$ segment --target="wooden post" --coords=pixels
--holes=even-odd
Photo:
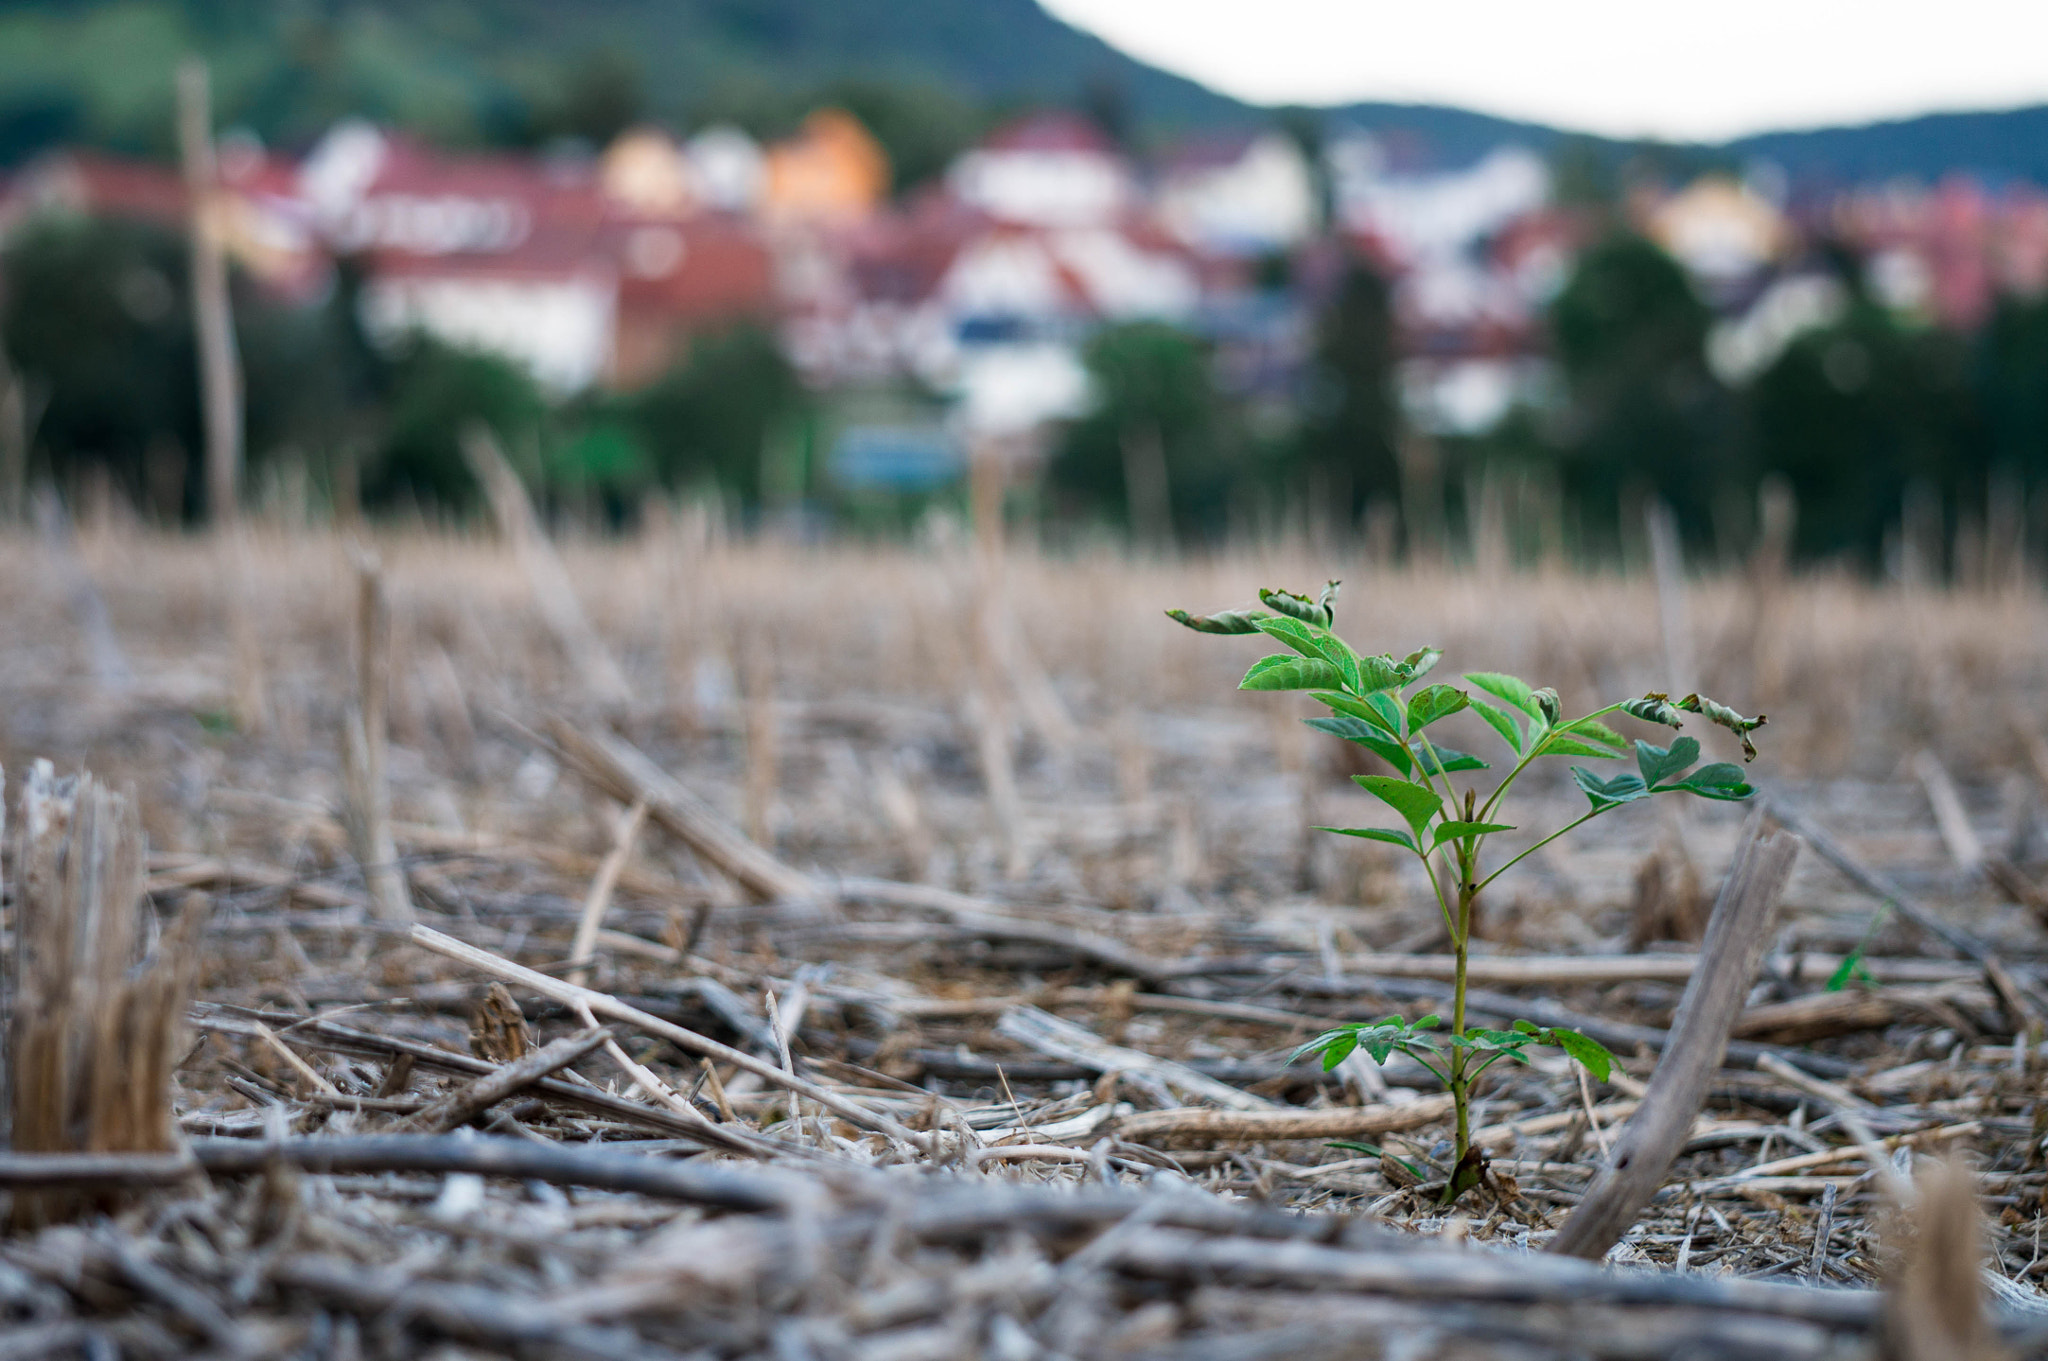
[[[200,372],[205,441],[207,511],[215,526],[228,527],[236,523],[243,454],[243,382],[236,344],[222,236],[222,202],[211,130],[210,85],[206,64],[195,57],[181,67],[178,80],[178,131],[189,205],[192,303]]]
[[[345,795],[345,822],[352,848],[370,893],[372,914],[382,920],[410,921],[413,913],[406,882],[398,867],[395,843],[390,827],[386,759],[388,743],[389,613],[379,564],[373,555],[358,556],[357,664],[357,699],[346,717],[342,751]]]

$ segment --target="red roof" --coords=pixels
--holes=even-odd
[[[187,219],[187,196],[181,176],[172,168],[151,162],[118,158],[90,151],[67,151],[43,158],[24,170],[10,187],[10,199],[31,210],[47,208],[151,222],[181,228]]]
[[[1076,114],[1060,111],[1048,111],[1027,116],[1007,124],[990,134],[982,143],[984,149],[993,151],[1082,152],[1111,156],[1119,155],[1115,145],[1094,123]]]

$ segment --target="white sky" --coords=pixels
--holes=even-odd
[[[1623,137],[1716,140],[1756,131],[1861,122],[1939,110],[1994,109],[2048,101],[2048,0],[1554,0],[1040,0],[1049,11],[1142,59],[1252,102],[1326,104],[1372,100],[1439,103]]]

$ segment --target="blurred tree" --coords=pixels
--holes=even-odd
[[[672,488],[709,480],[746,502],[757,503],[762,495],[762,464],[772,436],[805,416],[809,399],[772,333],[745,325],[721,335],[698,338],[683,363],[625,404],[624,415],[650,459],[653,476]]]
[[[2023,299],[2006,296],[1999,301],[1979,343],[1977,382],[1981,392],[1991,460],[2019,472],[2035,486],[2048,479],[2048,298]]]
[[[1368,260],[1354,254],[1346,262],[1335,292],[1319,320],[1305,399],[1296,472],[1333,513],[1349,524],[1369,498],[1399,496],[1397,451],[1402,423],[1394,384],[1398,352],[1388,283]]]
[[[132,224],[49,220],[15,233],[0,260],[7,283],[0,332],[15,368],[48,401],[37,430],[38,468],[64,482],[85,465],[103,465],[137,501],[173,499],[162,511],[181,513],[186,470],[178,466],[200,445],[196,371],[186,291],[186,250],[176,237]]]
[[[1872,561],[1887,529],[1900,515],[1905,486],[1922,480],[1950,498],[1965,495],[1981,505],[1982,441],[1964,341],[1940,330],[1903,328],[1882,308],[1859,296],[1840,322],[1798,337],[1754,383],[1747,395],[1749,423],[1760,466],[1789,477],[1798,499],[1797,548],[1807,556],[1850,552]]]
[[[1103,328],[1089,343],[1084,358],[1097,392],[1093,411],[1070,427],[1050,467],[1053,488],[1070,507],[1098,509],[1122,516],[1138,538],[1157,545],[1177,534],[1221,529],[1232,470],[1229,414],[1215,388],[1206,347],[1198,339],[1162,322],[1139,322]]]
[[[516,466],[540,447],[549,413],[545,398],[524,371],[501,357],[457,349],[423,334],[414,334],[392,356],[388,430],[373,465],[364,470],[364,498],[367,503],[467,506],[478,492],[460,449],[461,432],[475,420],[489,425]]]
[[[1686,530],[1701,535],[1708,527],[1716,482],[1741,474],[1730,460],[1730,416],[1725,392],[1706,367],[1705,340],[1712,316],[1677,263],[1652,242],[1634,235],[1617,235],[1583,253],[1550,311],[1554,345],[1568,390],[1569,407],[1563,431],[1568,485],[1592,517],[1609,521],[1622,510],[1624,488],[1656,491],[1672,504]]]
[[[557,496],[602,514],[604,521],[615,527],[626,522],[638,500],[653,481],[653,465],[637,429],[613,402],[607,401],[563,415],[562,423],[568,433],[546,458],[545,469],[550,489]]]
[[[638,61],[629,51],[607,46],[585,54],[566,73],[559,103],[547,125],[550,132],[602,147],[647,115],[643,72]]]

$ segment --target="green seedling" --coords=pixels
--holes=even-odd
[[[1331,712],[1308,725],[1371,750],[1395,773],[1354,776],[1357,783],[1397,815],[1400,826],[1317,829],[1392,844],[1419,858],[1436,895],[1455,959],[1452,1017],[1447,1032],[1436,1015],[1410,1021],[1398,1015],[1333,1027],[1301,1047],[1293,1057],[1319,1056],[1326,1072],[1360,1050],[1380,1064],[1398,1051],[1426,1067],[1452,1094],[1456,1125],[1453,1170],[1441,1199],[1448,1205],[1485,1176],[1484,1155],[1470,1143],[1470,1101],[1476,1079],[1501,1061],[1526,1063],[1530,1048],[1555,1048],[1600,1081],[1609,1077],[1614,1058],[1599,1042],[1574,1030],[1517,1020],[1503,1031],[1467,1025],[1467,951],[1479,896],[1502,874],[1539,848],[1625,805],[1668,793],[1737,802],[1755,794],[1739,764],[1700,762],[1701,746],[1693,736],[1677,736],[1667,747],[1625,738],[1602,721],[1616,714],[1677,729],[1693,714],[1735,735],[1747,761],[1756,754],[1750,734],[1766,722],[1694,693],[1677,700],[1655,692],[1567,719],[1556,692],[1498,672],[1466,673],[1467,689],[1425,680],[1443,654],[1427,646],[1401,657],[1360,654],[1332,631],[1338,583],[1332,580],[1316,598],[1262,589],[1260,606],[1199,616],[1173,609],[1168,616],[1201,633],[1266,635],[1290,649],[1255,662],[1240,689],[1308,692]],[[1637,768],[1604,776],[1578,764],[1570,774],[1590,805],[1586,812],[1487,869],[1489,839],[1517,831],[1504,806],[1518,778],[1539,759],[1558,757],[1597,761],[1623,760],[1633,753]],[[1490,792],[1455,785],[1452,775],[1492,769],[1483,758],[1436,743],[1428,728],[1468,709],[1508,748],[1507,770]]]

